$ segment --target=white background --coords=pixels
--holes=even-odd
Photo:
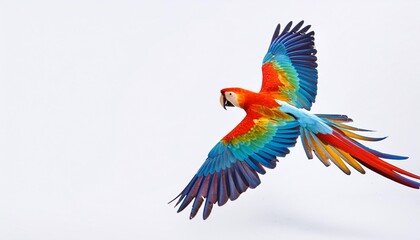
[[[286,158],[281,159],[277,168],[262,176],[262,183],[257,189],[248,191],[235,201],[214,209],[208,221],[201,220],[201,210],[195,219],[189,221],[189,209],[179,214],[168,202],[181,191],[201,165],[213,145],[239,122],[245,114],[239,109],[222,110],[218,103],[219,89],[226,87],[238,86],[259,90],[261,77],[260,66],[276,24],[305,20],[315,32],[319,63],[319,89],[317,101],[312,110],[316,113],[346,113],[355,120],[354,126],[379,130],[373,136],[390,136],[386,141],[367,145],[382,151],[409,156],[409,160],[392,162],[414,173],[420,174],[419,127],[418,104],[420,56],[419,43],[420,1],[284,1],[91,1],[0,1],[0,239],[10,240],[43,239],[253,239],[415,239],[419,237],[420,211],[420,192],[395,183],[368,170],[365,176],[355,172],[348,177],[334,166],[326,168],[317,160],[308,161],[299,143]]]

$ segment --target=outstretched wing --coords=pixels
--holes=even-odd
[[[276,156],[284,157],[289,152],[288,148],[294,146],[299,133],[299,126],[297,121],[288,115],[277,112],[270,117],[249,113],[247,115],[236,128],[235,128],[219,142],[213,148],[209,153],[207,159],[186,187],[173,201],[178,198],[177,205],[181,203],[178,212],[182,211],[186,207],[194,200],[190,217],[190,219],[196,215],[202,204],[205,200],[203,214],[205,220],[210,214],[213,206],[216,202],[220,206],[224,205],[229,199],[233,201],[249,188],[255,188],[261,183],[258,174],[266,174],[264,167],[272,169],[276,166]],[[268,111],[278,111],[276,109]]]
[[[279,100],[287,102],[299,108],[303,108],[310,110],[312,103],[314,103],[317,92],[317,75],[316,50],[314,47],[314,31],[308,32],[310,25],[301,28],[303,24],[303,20],[291,29],[292,22],[288,23],[280,34],[280,23],[277,27],[272,38],[268,51],[263,60],[262,70],[263,74],[262,86],[260,92],[270,93],[274,97]]]

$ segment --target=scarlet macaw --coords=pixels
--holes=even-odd
[[[292,22],[288,23],[280,34],[280,23],[276,28],[267,53],[264,58],[262,68],[263,75],[262,86],[259,92],[254,92],[240,88],[226,88],[221,90],[220,102],[223,107],[239,107],[246,111],[246,116],[235,128],[218,142],[209,153],[207,159],[185,188],[173,201],[179,198],[176,205],[181,204],[177,212],[182,211],[194,198],[190,219],[195,216],[204,201],[203,219],[206,219],[210,214],[214,203],[223,206],[229,199],[233,201],[249,188],[255,188],[261,183],[258,174],[265,174],[265,168],[273,169],[276,165],[277,157],[283,157],[289,153],[289,148],[294,146],[299,135],[308,159],[313,159],[312,151],[327,166],[332,162],[346,174],[350,174],[349,165],[364,175],[362,165],[383,176],[406,186],[419,189],[420,183],[412,180],[406,176],[420,180],[419,176],[387,163],[381,159],[406,159],[406,157],[384,153],[368,148],[355,140],[378,141],[385,139],[367,137],[354,133],[354,131],[370,131],[345,125],[352,120],[345,115],[323,114],[313,114],[309,111],[317,93],[317,63],[316,50],[314,46],[314,31],[308,32],[310,25],[303,27],[303,20],[292,28]]]

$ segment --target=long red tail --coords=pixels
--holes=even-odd
[[[359,135],[352,131],[370,131],[349,126],[343,123],[353,121],[345,115],[332,115],[324,114],[322,115],[317,115],[321,121],[332,128],[332,133],[328,134],[314,133],[305,128],[301,128],[301,134],[302,142],[307,154],[308,158],[313,158],[312,151],[316,154],[319,159],[327,166],[331,165],[329,159],[342,170],[345,174],[351,174],[347,165],[351,166],[361,173],[365,173],[363,168],[358,163],[381,175],[406,186],[418,189],[420,188],[420,183],[408,178],[420,179],[420,176],[397,167],[381,159],[392,159],[396,160],[407,159],[405,157],[383,153],[369,148],[356,141],[356,139],[371,141],[379,141],[385,138],[372,138]]]
[[[334,147],[342,150],[349,154],[354,158],[360,163],[371,170],[376,172],[381,175],[406,186],[419,189],[420,187],[420,183],[407,178],[405,176],[411,177],[416,179],[420,179],[420,176],[414,174],[397,167],[384,161],[377,156],[373,153],[358,144],[356,144],[346,136],[335,130],[332,134],[327,135],[323,134],[317,134],[316,136],[322,141]]]

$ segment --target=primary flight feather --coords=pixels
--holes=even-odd
[[[344,115],[324,114],[313,114],[309,112],[317,93],[317,59],[314,44],[314,32],[309,30],[310,26],[303,26],[303,20],[293,27],[290,21],[281,32],[280,24],[276,28],[268,50],[263,60],[262,70],[263,74],[262,85],[259,93],[240,88],[226,88],[221,90],[220,102],[223,107],[238,107],[245,110],[246,116],[237,126],[217,143],[209,153],[206,160],[183,191],[173,201],[178,199],[176,206],[180,204],[178,213],[192,203],[190,218],[194,218],[204,202],[203,216],[205,220],[210,214],[214,204],[224,205],[229,199],[233,201],[249,188],[255,188],[261,183],[258,174],[265,174],[267,168],[271,169],[276,167],[277,157],[283,157],[289,153],[289,148],[294,146],[299,135],[308,159],[313,159],[313,152],[326,167],[333,163],[346,174],[350,174],[350,166],[361,173],[365,173],[363,166],[381,175],[406,186],[419,189],[420,183],[409,178],[420,179],[420,176],[411,173],[386,162],[381,159],[407,159],[405,157],[383,153],[369,148],[355,140],[378,141],[385,139],[367,137],[354,133],[358,131],[370,131],[346,125],[353,120]]]

